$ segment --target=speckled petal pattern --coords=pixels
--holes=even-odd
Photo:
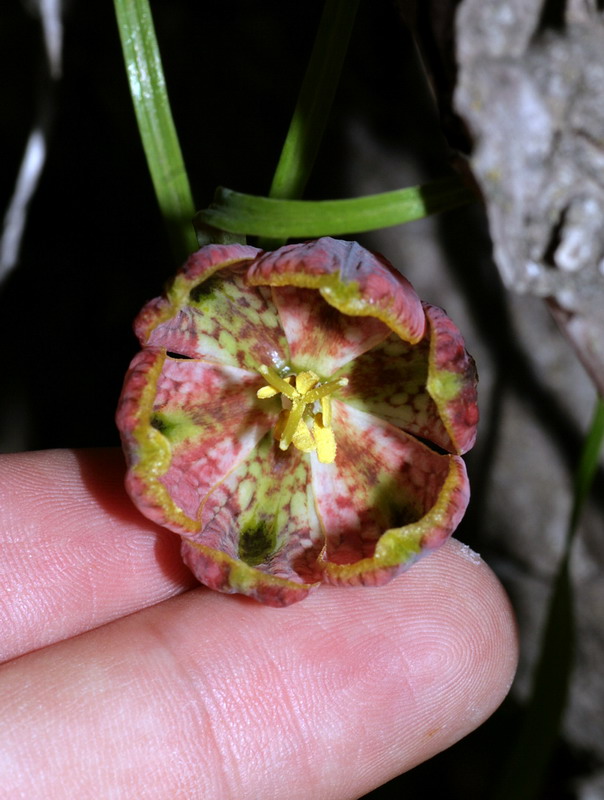
[[[385,324],[372,317],[353,317],[343,314],[324,300],[317,291],[288,286],[273,288],[273,297],[289,345],[292,367],[297,371],[310,369],[327,379],[341,367],[388,337],[391,331]]]
[[[142,377],[148,397],[145,406],[139,405],[137,415],[128,412],[129,404],[123,403],[120,409],[122,430],[130,429],[132,436],[148,449],[153,446],[156,456],[151,460],[148,454],[138,463],[136,473],[136,490],[144,482],[147,494],[161,496],[164,505],[153,511],[152,519],[180,533],[199,529],[199,508],[210,489],[247,456],[274,423],[279,413],[279,403],[257,400],[256,392],[261,383],[261,376],[236,368],[191,360],[166,357],[159,351],[142,351],[156,353],[155,360],[140,359],[134,368]],[[136,385],[130,382],[131,389],[136,392]]]
[[[382,257],[369,252],[356,243],[324,237],[317,240],[283,247],[276,251],[264,254],[252,263],[248,271],[248,281],[254,285],[289,286],[318,290],[328,303],[343,313],[354,317],[363,316],[374,317],[383,322],[407,342],[419,342],[425,331],[425,319],[420,300],[409,282],[402,276]]]
[[[262,287],[248,287],[242,271],[226,268],[191,289],[185,304],[175,309],[173,316],[161,323],[149,333],[148,344],[155,347],[163,347],[168,351],[192,358],[202,358],[224,364],[255,370],[260,363],[270,364],[280,368],[288,361],[288,348],[270,292]]]
[[[211,244],[191,254],[183,266],[177,273],[164,296],[156,298],[145,305],[134,322],[134,330],[142,346],[147,345],[150,332],[167,319],[173,316],[176,310],[186,304],[191,290],[207,280],[218,270],[249,264],[261,251],[253,247],[237,244],[227,245]]]
[[[290,602],[291,591],[307,593],[321,577],[316,563],[323,546],[321,531],[315,510],[310,478],[310,465],[308,459],[294,448],[282,453],[269,433],[257,448],[212,491],[204,502],[202,510],[202,530],[182,545],[187,563],[201,581],[210,587],[230,592],[241,591],[256,597],[265,595],[269,575],[270,605],[283,605]],[[212,552],[223,554],[219,571],[212,564]]]
[[[313,481],[320,519],[326,532],[325,566],[333,581],[346,583],[350,578],[350,570],[337,570],[340,565],[357,565],[351,582],[363,582],[363,565],[373,579],[376,565],[372,563],[378,541],[386,530],[411,528],[423,518],[437,502],[450,470],[452,460],[458,461],[458,457],[438,454],[414,438],[377,417],[350,407],[341,402],[333,401],[334,431],[338,445],[338,458],[335,463],[325,465],[313,460]],[[398,566],[401,570],[415,560],[424,545],[420,534],[408,540],[405,558]],[[340,573],[349,576],[337,578]]]
[[[174,501],[189,517],[198,520],[200,507],[207,493],[253,451],[259,441],[276,421],[281,406],[275,401],[259,401],[255,395],[262,381],[259,376],[236,368],[186,360],[175,360],[167,358],[158,380],[156,396],[150,422],[168,440],[172,454],[170,466],[160,479]]]
[[[447,459],[448,469],[434,505],[417,521],[398,528],[387,529],[376,543],[374,556],[347,565],[323,561],[322,582],[337,585],[354,585],[377,586],[385,584],[410,567],[416,560],[442,545],[451,535],[462,519],[469,501],[469,486],[465,464],[459,456],[442,456]]]
[[[454,449],[453,444],[439,414],[435,403],[427,391],[426,384],[428,374],[430,343],[426,338],[416,345],[410,345],[393,334],[387,340],[358,358],[337,373],[336,377],[346,377],[350,383],[339,391],[339,397],[355,408],[376,415],[405,431],[430,441],[449,452]]]
[[[474,359],[467,353],[462,335],[457,327],[441,308],[425,303],[424,308],[429,327],[430,348],[429,369],[427,388],[436,405],[453,445],[454,451],[462,455],[471,449],[475,442],[479,417],[477,395],[477,386],[478,380]]]
[[[418,345],[410,345],[394,335],[359,357],[338,372],[334,377],[346,377],[349,384],[340,390],[339,396],[353,407],[372,413],[406,431],[433,443],[444,450],[461,454],[470,449],[474,443],[478,418],[477,393],[477,377],[474,362],[465,349],[464,341],[458,329],[440,308],[424,304],[428,325],[426,336]]]

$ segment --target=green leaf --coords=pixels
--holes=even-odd
[[[319,201],[281,200],[238,193],[226,188],[218,187],[212,204],[197,214],[194,221],[196,226],[207,225],[234,233],[260,236],[278,239],[313,237],[359,233],[409,222],[442,211],[452,209],[476,199],[475,195],[463,185],[456,176],[428,184],[352,199]]]
[[[198,246],[191,222],[194,212],[194,205],[176,131],[172,117],[157,41],[150,9],[147,0],[114,0],[115,9],[129,83],[139,129],[148,165],[161,212],[167,227],[174,253],[179,262]]]
[[[359,0],[327,0],[324,9],[310,59],[291,122],[269,192],[271,198],[296,199],[302,196],[317,155],[339,80],[358,6]]]
[[[574,640],[573,597],[569,571],[570,551],[582,509],[590,490],[597,470],[599,453],[604,439],[604,399],[598,399],[590,428],[586,438],[575,478],[573,504],[568,525],[564,552],[552,590],[538,662],[533,677],[533,685],[520,730],[493,796],[495,800],[536,800],[541,796],[546,772],[552,758],[558,735],[560,723],[567,699],[573,664]]]
[[[575,475],[573,505],[570,519],[569,532],[569,540],[574,536],[582,508],[591,488],[597,470],[600,451],[604,440],[604,398],[600,397],[597,401],[591,425],[585,441],[579,465]]]

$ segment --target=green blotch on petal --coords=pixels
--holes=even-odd
[[[152,415],[150,422],[151,426],[165,437],[172,445],[176,445],[199,434],[199,426],[193,423],[188,415],[181,411],[175,410],[168,413],[163,413],[159,412]]]
[[[445,370],[439,370],[430,375],[427,382],[427,388],[429,393],[436,402],[448,402],[456,398],[463,387],[463,380],[461,375],[457,373]]]
[[[255,566],[265,561],[275,548],[275,535],[273,526],[269,526],[264,520],[256,523],[248,523],[241,531],[239,540],[238,555],[240,559],[250,566]]]
[[[381,512],[383,525],[386,529],[393,526],[402,527],[418,521],[423,515],[422,510],[410,493],[406,493],[395,479],[384,471],[380,471],[375,487],[369,492],[369,506]]]
[[[217,277],[213,276],[190,289],[189,298],[191,303],[203,310],[211,306],[211,302],[214,298],[216,292],[222,284],[222,280]]]
[[[321,295],[332,305],[342,311],[346,311],[350,313],[366,313],[367,301],[361,295],[358,282],[352,281],[346,283],[338,281],[332,277],[330,283],[325,282],[320,291]]]
[[[380,566],[405,564],[419,555],[422,549],[421,545],[423,532],[420,524],[417,527],[408,531],[403,531],[400,529],[395,529],[387,531],[383,534],[376,545],[375,560]]]

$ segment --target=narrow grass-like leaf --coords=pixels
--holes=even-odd
[[[359,0],[326,0],[313,49],[291,122],[269,192],[270,198],[297,199],[301,197],[314,164],[338,84],[358,6]]]
[[[589,432],[585,441],[580,462],[575,476],[573,508],[571,514],[569,536],[574,536],[582,508],[591,488],[597,470],[599,457],[604,439],[604,397],[599,397],[597,402]]]
[[[147,0],[114,0],[116,14],[129,83],[139,129],[159,206],[167,227],[175,257],[180,261],[198,247],[191,223],[194,212],[194,206],[178,139],[171,112],[160,55],[151,13]]]
[[[281,200],[238,193],[222,187],[217,188],[213,204],[196,214],[195,225],[205,224],[234,233],[261,236],[276,239],[298,238],[359,233],[400,224],[425,217],[438,212],[455,208],[476,199],[475,195],[463,185],[456,176],[424,185],[351,199],[315,201]]]
[[[574,636],[572,587],[569,574],[570,551],[582,509],[593,482],[604,437],[604,400],[598,399],[590,428],[585,441],[580,461],[575,475],[573,503],[568,526],[564,552],[553,588],[546,619],[541,650],[533,678],[533,687],[518,736],[500,781],[494,792],[494,800],[536,800],[540,797],[546,772],[552,758],[567,697],[573,662]]]

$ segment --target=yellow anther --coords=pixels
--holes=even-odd
[[[280,443],[280,449],[286,450],[292,442],[297,429],[306,408],[306,404],[302,399],[293,401],[291,410],[289,410],[287,422],[281,436]]]
[[[311,403],[334,393],[334,392],[348,384],[348,378],[340,378],[340,379],[329,381],[305,393],[304,400],[307,403]]]
[[[299,373],[296,377],[295,388],[301,395],[305,395],[309,391],[314,388],[319,381],[319,376],[312,371],[306,371]]]
[[[270,398],[275,396],[279,393],[273,386],[267,385],[257,391],[257,397],[260,399],[265,399]]]
[[[316,444],[317,454],[318,460],[322,463],[334,463],[337,448],[334,434],[332,429],[329,425],[325,425],[321,414],[319,413],[314,416],[313,432],[313,437]]]
[[[295,447],[303,452],[307,453],[311,452],[317,448],[317,445],[304,419],[301,419],[292,438],[292,443]]]

